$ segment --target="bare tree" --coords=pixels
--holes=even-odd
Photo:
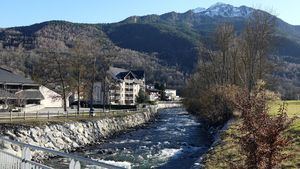
[[[97,71],[96,66],[97,57],[94,57],[93,62],[92,75],[91,80],[90,95],[90,115],[93,115],[94,112],[93,107],[94,101],[93,94],[94,90],[95,76],[97,72],[95,71]]]
[[[3,105],[1,105],[1,108],[4,109],[8,109],[10,110],[13,105],[12,106],[12,101],[10,101],[14,98],[11,98],[10,94],[4,86],[3,85],[3,89],[0,90],[0,95],[1,93],[0,100]],[[11,95],[13,95],[12,93]]]
[[[96,81],[101,81],[102,83],[103,101],[103,107],[105,107],[105,103],[107,95],[109,85],[106,83],[110,82],[108,80],[107,72],[109,65],[106,59],[104,58],[108,57],[108,55],[102,54],[96,54],[89,57],[90,68],[89,66],[88,72],[89,70],[89,74],[88,78],[90,83],[89,85],[90,109],[90,113],[93,114],[93,108],[94,100],[93,95],[94,89],[94,85]]]
[[[50,51],[45,50],[41,52],[40,52],[42,56],[39,61],[39,62],[36,66],[37,71],[35,73],[35,77],[39,77],[37,80],[42,84],[46,86],[49,86],[59,92],[62,96],[63,103],[63,107],[65,112],[67,111],[67,102],[68,96],[71,91],[70,85],[71,87],[70,65],[69,54],[64,52]]]
[[[25,106],[26,105],[26,101],[24,93],[24,91],[22,90],[20,91],[16,93],[15,93],[17,101],[16,99],[17,102],[17,105],[21,107]]]
[[[224,23],[224,24],[219,25],[216,30],[215,36],[216,40],[216,43],[220,51],[222,57],[222,61],[221,65],[222,69],[221,74],[221,83],[222,85],[229,82],[229,73],[230,65],[229,61],[231,60],[230,57],[229,51],[232,45],[233,45],[234,33],[234,29],[233,25],[228,23]]]
[[[73,44],[72,48],[71,49],[72,59],[70,59],[71,64],[70,69],[71,69],[72,79],[74,79],[74,87],[77,92],[77,113],[79,113],[80,109],[80,99],[82,95],[83,97],[85,91],[80,89],[83,88],[86,86],[87,81],[91,80],[88,76],[88,71],[90,66],[91,66],[89,61],[92,56],[91,50],[92,52],[91,46],[90,44],[84,41],[80,40],[76,40]]]
[[[244,31],[242,35],[241,46],[240,46],[244,67],[245,77],[244,81],[246,82],[245,86],[247,86],[249,93],[250,93],[254,86],[257,80],[263,78],[267,70],[268,64],[268,53],[270,49],[272,39],[274,34],[275,28],[275,17],[269,14],[265,13],[261,11],[255,11],[250,18]]]
[[[227,98],[225,93],[218,91],[221,89],[228,87],[230,91],[235,89],[230,87],[232,85],[237,85],[243,88],[246,87],[250,94],[256,82],[260,79],[264,79],[269,67],[268,56],[274,31],[274,17],[266,13],[259,11],[255,11],[249,20],[243,33],[239,36],[235,35],[233,26],[227,23],[218,26],[215,33],[215,38],[218,49],[214,51],[201,47],[197,70],[195,74],[187,85],[186,96],[188,99],[184,102],[188,109],[195,111],[203,111],[198,113],[206,119],[211,119],[211,121],[217,121],[217,116],[223,116],[225,120],[230,116],[231,102]],[[207,110],[210,114],[201,113]],[[202,98],[206,96],[206,100]],[[219,111],[219,113],[214,112]]]

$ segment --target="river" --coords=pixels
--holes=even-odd
[[[174,108],[170,109],[164,109],[160,111],[158,116],[154,121],[144,125],[144,126],[137,129],[133,129],[121,134],[115,136],[101,142],[99,144],[87,146],[73,153],[83,156],[103,161],[110,163],[133,168],[159,168],[174,169],[172,168],[181,169],[190,168],[199,157],[205,153],[211,144],[211,138],[208,132],[195,117],[189,114],[183,108]],[[57,168],[65,168],[63,167],[67,160],[63,159],[54,158],[47,162],[48,164]]]

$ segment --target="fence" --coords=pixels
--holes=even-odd
[[[180,100],[176,101],[159,101],[156,103],[161,104],[182,104],[182,101]]]
[[[69,165],[69,169],[80,169],[82,164],[84,168],[97,168],[118,169],[122,169],[124,168],[120,167],[93,160],[75,155],[68,154],[50,149],[36,146],[11,140],[4,138],[0,138],[0,141],[5,142],[7,142],[14,145],[15,146],[20,146],[22,149],[22,156],[20,157],[17,156],[2,150],[0,150],[0,168],[3,169],[53,169],[53,168],[37,162],[33,161],[32,160],[31,151],[41,151],[45,153],[51,154],[55,156],[59,156],[63,157],[68,158],[70,162]]]
[[[99,109],[95,111],[92,115],[90,114],[88,109],[84,110],[80,110],[82,111],[78,112],[75,110],[69,111],[69,110],[65,112],[60,110],[56,111],[51,110],[47,111],[26,112],[1,112],[0,115],[0,122],[18,121],[33,120],[49,120],[70,119],[76,119],[88,118],[103,117],[107,117],[122,116],[140,112],[141,111],[143,111],[143,109],[133,109],[115,110],[109,111],[111,110],[107,110],[104,112]]]

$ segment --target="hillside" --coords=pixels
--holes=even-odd
[[[34,65],[36,61],[40,56],[36,51],[45,49],[50,50],[68,52],[71,47],[72,42],[79,39],[85,42],[93,42],[93,45],[100,46],[102,50],[98,54],[108,53],[107,58],[112,65],[126,68],[137,69],[145,69],[147,78],[151,82],[160,81],[168,84],[173,87],[177,88],[183,85],[183,74],[171,67],[165,67],[160,60],[145,53],[141,53],[133,50],[121,48],[114,45],[98,25],[86,24],[79,24],[62,21],[49,21],[51,22],[46,22],[23,27],[17,27],[0,30],[0,56],[2,64],[23,71],[28,75],[34,74]]]

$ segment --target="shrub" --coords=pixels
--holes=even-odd
[[[136,99],[137,103],[145,103],[149,102],[150,99],[149,96],[144,90],[140,89],[138,95]]]
[[[269,100],[268,96],[268,92],[261,86],[263,85],[258,85],[255,90],[251,93],[249,93],[245,90],[237,95],[235,102],[235,106],[241,113],[241,118],[242,122],[239,128],[241,133],[239,136],[235,136],[237,139],[241,149],[241,153],[246,157],[244,163],[237,164],[237,168],[266,169],[271,169],[278,166],[288,156],[283,153],[284,148],[289,145],[289,139],[282,134],[287,130],[292,122],[292,120],[288,118],[286,111],[286,107],[283,105],[278,111],[278,116],[273,116],[268,114],[268,108],[267,103]]]
[[[185,96],[183,103],[189,112],[191,112],[195,114],[204,122],[208,125],[213,126],[215,126],[222,125],[232,117],[233,107],[233,101],[236,94],[240,89],[236,86],[232,85],[227,85],[229,86],[215,86],[205,90],[199,90],[198,89],[197,94],[195,90],[189,96]]]

